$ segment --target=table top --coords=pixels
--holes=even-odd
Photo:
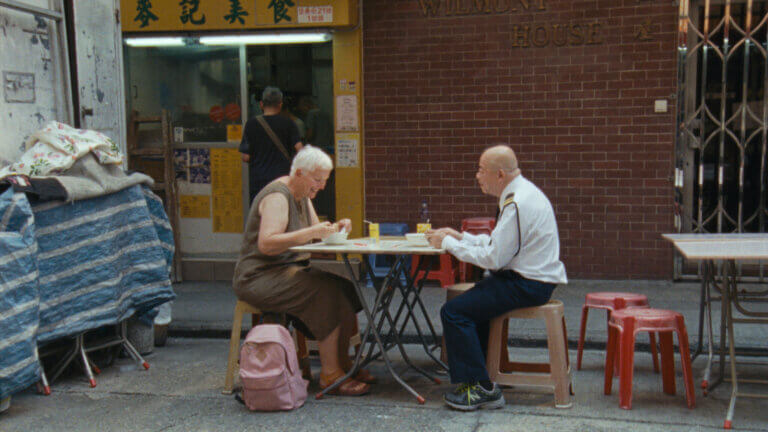
[[[686,258],[692,260],[717,259],[757,260],[768,259],[768,233],[714,233],[710,234],[696,233],[688,233],[684,234],[663,234],[662,237],[672,242],[678,251]]]
[[[335,245],[330,245],[323,243],[315,243],[289,248],[294,252],[342,253],[369,254],[412,255],[438,255],[446,253],[445,249],[438,249],[428,246],[420,245],[409,242],[403,238],[391,237],[383,238],[377,243],[368,238],[348,239],[343,244]]]

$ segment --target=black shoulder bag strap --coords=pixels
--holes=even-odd
[[[255,118],[263,128],[267,134],[271,139],[275,145],[275,146],[283,155],[291,163],[291,158],[288,151],[272,129],[267,122],[263,115],[260,115]]]

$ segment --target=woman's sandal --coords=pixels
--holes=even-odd
[[[340,385],[328,393],[332,395],[349,396],[360,396],[370,392],[370,388],[369,384],[358,381],[352,378],[346,380]],[[341,369],[337,372],[330,375],[332,376],[326,376],[321,373],[319,384],[321,389],[325,389],[343,377],[345,374]]]
[[[378,381],[377,377],[371,374],[368,370],[364,369],[360,369],[354,377],[355,380],[363,383],[370,384],[376,384]]]

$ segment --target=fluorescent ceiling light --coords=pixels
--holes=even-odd
[[[149,47],[172,46],[181,46],[185,45],[184,41],[182,37],[137,37],[135,38],[127,38],[124,40],[127,45],[135,47]]]
[[[286,44],[307,43],[323,43],[331,40],[331,35],[327,32],[311,32],[309,33],[279,33],[240,35],[210,36],[201,36],[199,40],[201,44],[208,45],[240,45],[238,44],[253,45]]]

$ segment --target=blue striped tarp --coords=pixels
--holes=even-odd
[[[122,321],[135,313],[140,314],[175,298],[169,277],[173,253],[173,238],[171,228],[159,198],[143,186],[137,185],[109,195],[70,203],[48,202],[33,206],[38,246],[39,285],[40,293],[40,318],[38,342],[44,342]]]
[[[36,344],[36,334],[38,327],[38,311],[39,299],[37,281],[38,277],[37,252],[32,211],[25,195],[8,189],[0,197],[0,400],[27,387],[37,381],[40,373]]]

